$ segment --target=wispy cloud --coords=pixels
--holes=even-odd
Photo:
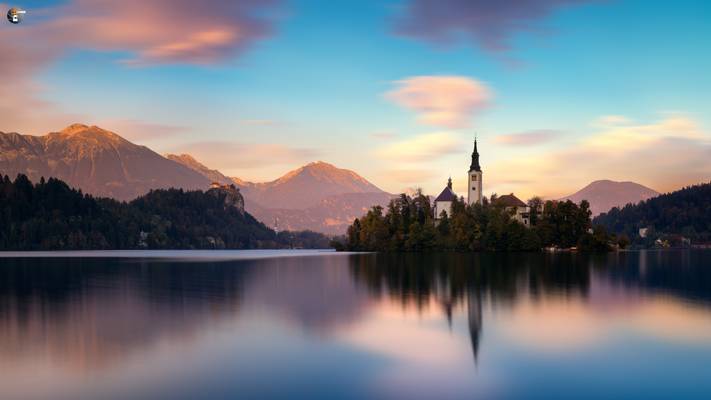
[[[210,167],[218,169],[224,172],[261,168],[278,165],[285,165],[292,166],[312,161],[320,156],[321,152],[316,149],[301,147],[293,147],[281,144],[253,143],[222,141],[203,141],[188,144],[172,151],[178,153],[187,153],[198,159],[209,161]]]
[[[665,191],[677,189],[685,185],[708,181],[711,168],[711,137],[693,119],[681,114],[668,116],[653,123],[638,123],[625,119],[625,124],[602,127],[587,137],[566,147],[542,154],[538,157],[503,159],[488,167],[489,182],[502,184],[513,176],[532,183],[500,189],[522,191],[526,195],[536,194],[558,196],[570,194],[586,183],[598,179],[631,180]]]
[[[0,97],[0,119],[4,128],[33,133],[40,133],[77,120],[87,120],[81,116],[70,115],[58,105],[42,100],[43,89],[34,78],[67,52],[75,49],[127,53],[124,63],[134,66],[143,66],[159,64],[186,64],[203,65],[230,62],[260,41],[270,36],[274,30],[273,10],[278,9],[283,0],[249,0],[231,1],[209,0],[197,3],[185,0],[123,1],[99,0],[71,0],[62,4],[32,11],[37,18],[16,26],[6,23],[0,24],[0,74],[3,80],[3,91],[13,95]]]
[[[271,126],[278,125],[278,122],[274,120],[266,119],[247,119],[239,121],[242,125],[253,126]]]
[[[417,76],[404,79],[396,82],[397,88],[385,94],[386,98],[403,107],[418,113],[418,120],[423,123],[435,126],[455,129],[469,126],[471,119],[475,114],[488,106],[493,98],[493,94],[486,84],[472,78],[461,76]]]
[[[438,132],[419,135],[414,137],[391,143],[378,149],[376,153],[380,158],[385,159],[391,162],[404,162],[408,163],[433,161],[443,156],[459,152],[462,148],[463,144],[460,138],[456,135],[450,132]]]
[[[391,168],[393,169],[388,169],[383,173],[392,181],[400,184],[415,185],[432,179],[441,178],[441,175],[431,169],[403,168]]]
[[[475,42],[483,48],[490,51],[499,52],[509,50],[511,36],[518,32],[540,31],[545,29],[542,22],[558,9],[563,7],[596,2],[596,0],[501,0],[497,1],[485,0],[409,0],[405,2],[402,14],[398,16],[395,25],[396,33],[441,45],[467,40]]]
[[[127,119],[120,119],[118,120],[107,120],[98,122],[95,124],[114,132],[129,140],[137,141],[161,139],[178,135],[186,132],[188,128],[183,126],[155,123],[146,121]]]
[[[393,139],[397,137],[397,134],[391,131],[378,131],[370,134],[370,137],[381,140],[389,140]]]
[[[210,64],[230,59],[247,49],[257,41],[266,37],[272,33],[272,22],[268,16],[271,9],[280,2],[276,0],[251,0],[231,1],[211,0],[201,1],[199,5],[189,0],[154,0],[149,2],[138,0],[74,0],[56,9],[57,18],[40,27],[40,32],[49,35],[47,39],[60,46],[84,48],[102,51],[124,51],[130,54],[129,63],[141,65],[167,63]]]
[[[522,146],[520,147],[540,145],[551,142],[560,136],[561,132],[554,130],[534,130],[532,131],[500,135],[495,137],[494,142],[505,145],[514,146]]]

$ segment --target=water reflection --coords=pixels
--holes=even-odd
[[[147,259],[0,259],[0,398],[188,398],[201,397],[458,398],[543,398],[575,388],[587,388],[576,397],[608,397],[604,385],[613,385],[622,399],[631,393],[674,394],[702,398],[711,386],[694,381],[696,376],[711,369],[711,252],[636,252],[591,256],[577,254],[389,255],[363,254],[233,261],[184,261]],[[670,359],[683,374],[664,372]],[[634,365],[641,373],[630,372],[630,360],[644,364]],[[626,376],[627,382],[620,382],[616,373]]]

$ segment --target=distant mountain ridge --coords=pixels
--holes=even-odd
[[[692,243],[711,243],[711,182],[691,186],[646,200],[638,204],[612,209],[595,218],[593,222],[604,226],[609,230],[616,233],[623,233],[637,242],[652,241],[662,235],[682,235],[686,238],[691,239]],[[640,237],[640,231],[643,227],[646,231],[645,237]]]
[[[245,209],[268,226],[277,226],[282,230],[310,230],[330,234],[342,234],[350,223],[373,206],[378,205],[385,206],[393,196],[382,190],[351,170],[343,169],[322,161],[313,162],[288,172],[278,179],[263,183],[247,182],[234,177],[229,178],[217,171],[210,169],[187,154],[179,155],[167,154],[166,157],[192,169],[213,181],[222,183],[228,179],[240,188],[245,198]]]
[[[343,169],[322,161],[314,162],[288,172],[277,180],[261,183],[253,183],[225,175],[204,165],[188,154],[162,156],[147,147],[135,144],[108,130],[83,124],[73,124],[60,131],[37,136],[0,132],[0,174],[12,177],[22,173],[38,183],[41,177],[55,177],[88,194],[128,201],[144,195],[153,189],[174,188],[207,190],[212,182],[223,184],[234,184],[240,189],[245,201],[245,209],[271,228],[277,224],[280,230],[310,230],[331,234],[342,234],[350,223],[374,205],[386,205],[393,196],[382,190],[351,170]]]
[[[572,195],[566,196],[560,200],[570,200],[577,203],[583,200],[587,200],[591,206],[592,215],[595,216],[608,211],[614,207],[621,207],[627,204],[636,204],[640,202],[660,195],[657,191],[634,182],[618,182],[610,180],[599,180],[591,183]]]
[[[234,179],[226,176],[217,170],[209,168],[195,159],[190,155],[184,153],[179,155],[173,154],[166,154],[165,158],[176,162],[198,173],[208,179],[212,182],[216,182],[222,184],[231,184],[236,183]]]
[[[0,133],[0,174],[14,176],[20,173],[25,174],[33,181],[38,181],[42,177],[56,177],[90,194],[124,200],[130,200],[146,193],[151,189],[177,187],[188,189],[205,189],[209,184],[209,180],[195,171],[179,163],[165,158],[146,147],[134,144],[114,133],[95,126],[73,124],[58,132],[53,132],[43,136],[22,135],[18,133]]]
[[[252,184],[243,187],[244,193],[252,200],[261,204],[269,204],[269,208],[292,209],[304,209],[318,205],[325,197],[353,193],[386,193],[359,175],[350,170],[338,168],[331,164],[321,161],[317,161],[288,172],[280,178],[270,182]]]

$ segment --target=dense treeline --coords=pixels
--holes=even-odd
[[[124,249],[209,249],[220,248],[233,249],[299,247],[322,248],[329,246],[326,236],[311,232],[283,232],[278,235],[247,213],[226,204],[224,192],[183,191],[179,189],[155,190],[128,203],[104,198],[96,198],[71,188],[64,182],[54,178],[34,184],[24,175],[19,175],[13,182],[6,175],[0,179],[0,250]]]
[[[637,243],[643,244],[665,235],[681,235],[695,242],[711,243],[711,183],[687,187],[678,191],[658,196],[635,205],[630,204],[622,208],[614,208],[607,213],[602,214],[595,218],[595,223],[602,225],[613,232],[627,235]],[[641,238],[638,231],[642,228],[647,228],[647,238]]]
[[[412,198],[404,194],[389,203],[388,208],[374,207],[363,217],[355,220],[348,230],[345,242],[339,247],[350,250],[395,252],[402,251],[523,251],[539,250],[544,247],[556,247],[563,248],[578,247],[585,250],[608,250],[614,238],[609,237],[603,228],[597,227],[591,231],[589,202],[585,201],[578,205],[570,201],[562,202],[548,201],[544,203],[538,197],[529,200],[531,228],[526,227],[515,219],[512,211],[496,203],[494,195],[490,202],[487,198],[480,204],[469,206],[460,199],[453,202],[451,216],[443,213],[435,224],[429,198],[419,193]]]

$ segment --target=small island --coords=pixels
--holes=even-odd
[[[343,242],[334,241],[334,245],[338,250],[396,252],[477,251],[538,251],[543,249],[560,250],[605,251],[624,247],[630,242],[626,235],[617,236],[609,233],[602,225],[592,226],[590,204],[585,199],[578,204],[571,201],[544,201],[539,197],[533,197],[525,203],[513,194],[498,196],[494,194],[488,198],[483,195],[483,174],[480,164],[476,139],[467,178],[468,184],[467,200],[453,193],[451,177],[438,197],[433,202],[419,190],[412,197],[402,193],[398,198],[391,200],[386,209],[379,206],[374,207],[363,216],[354,220]]]

